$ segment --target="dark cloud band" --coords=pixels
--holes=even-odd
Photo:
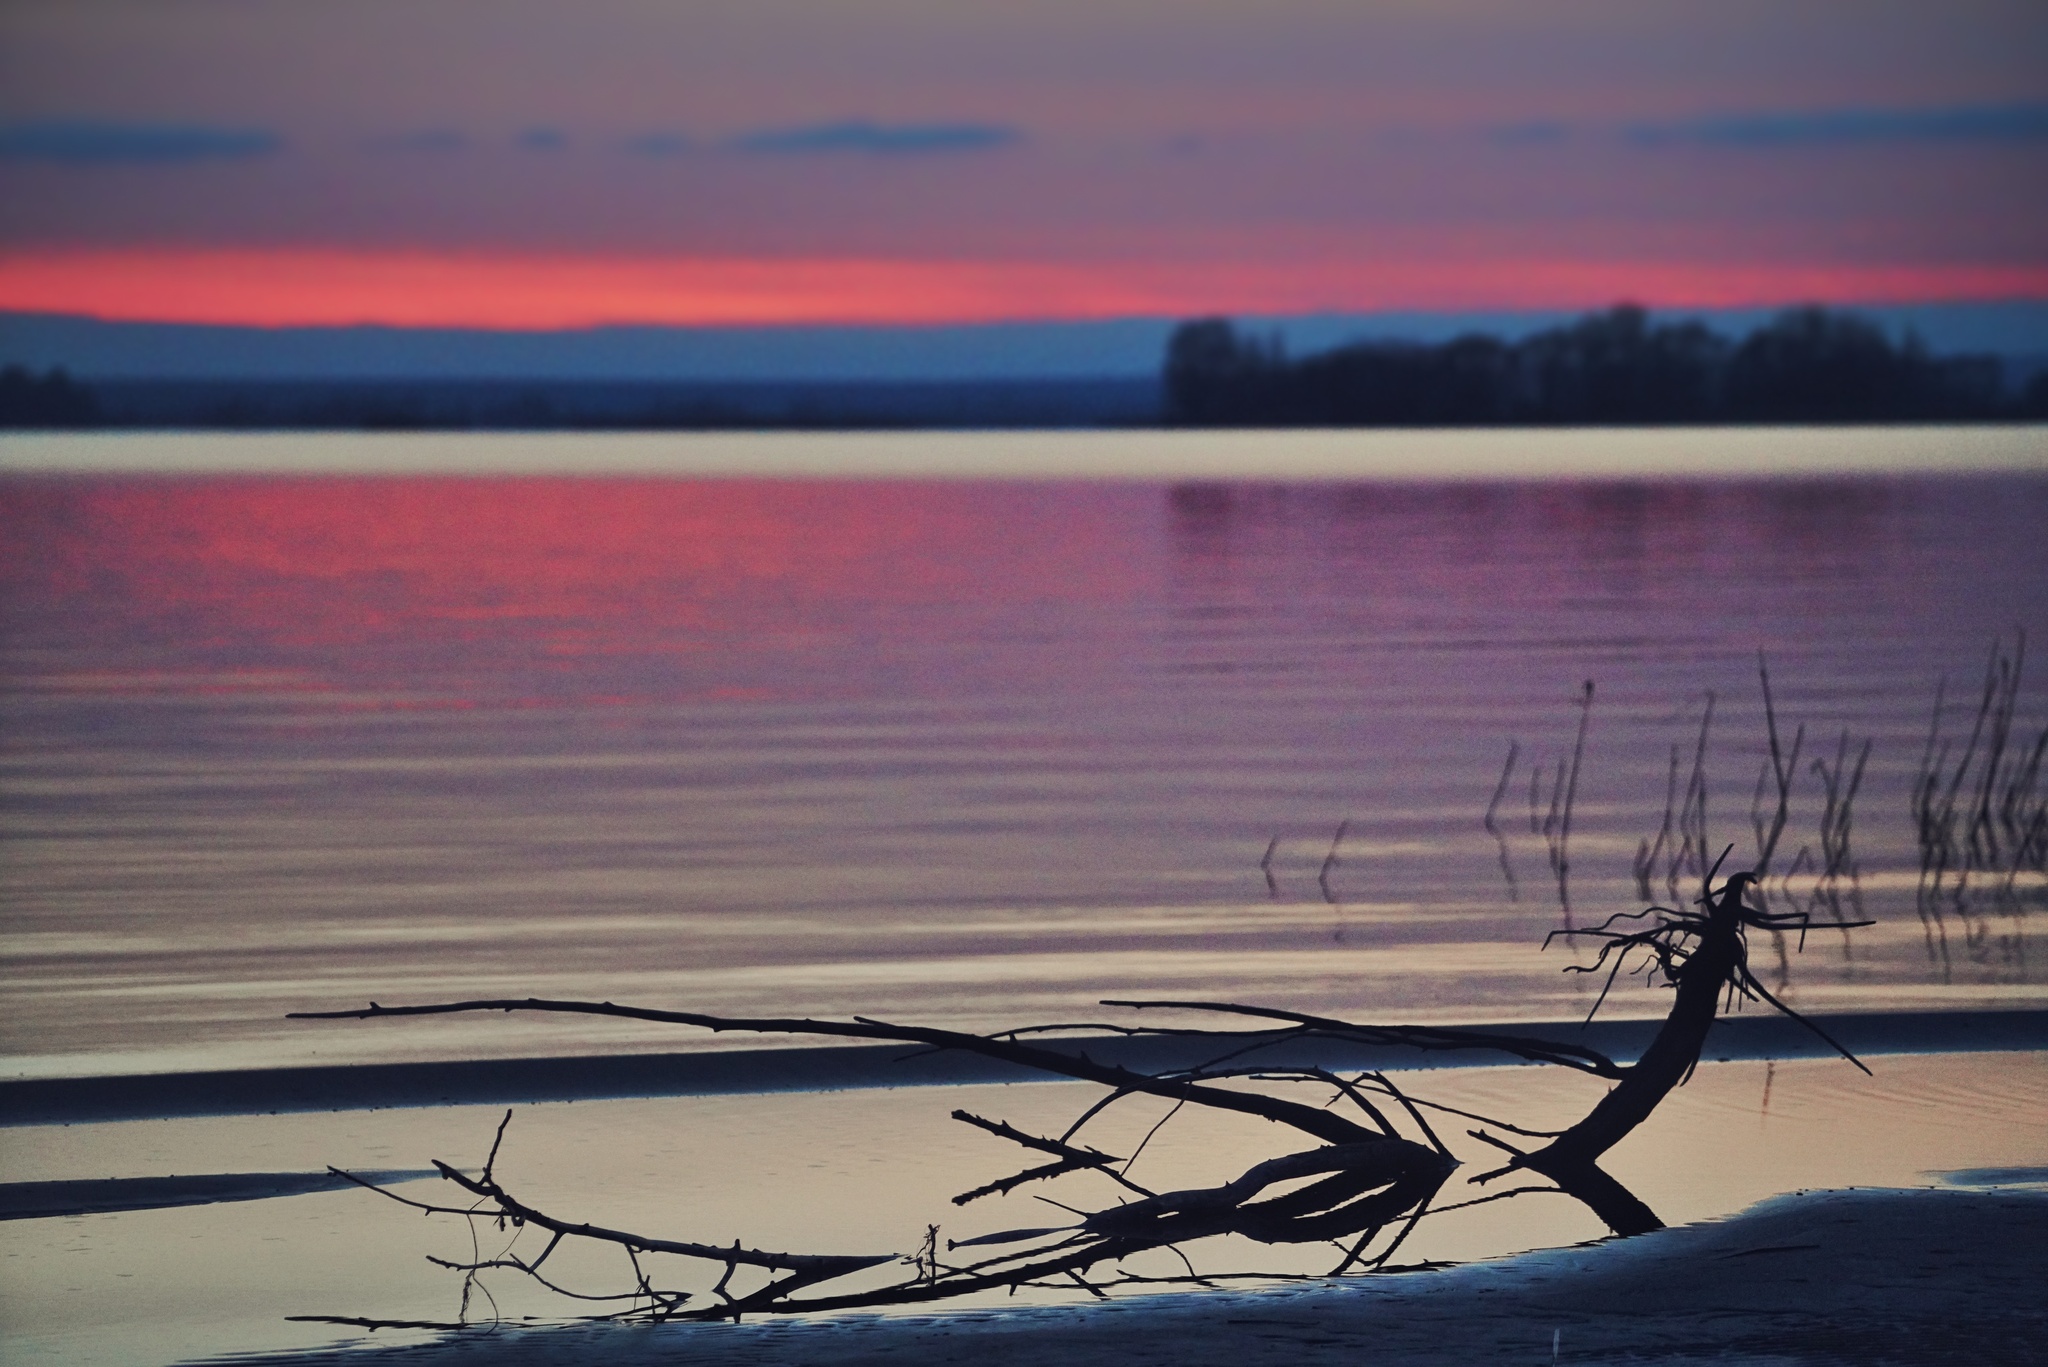
[[[283,141],[271,132],[253,129],[229,129],[177,124],[140,124],[88,121],[42,121],[0,126],[0,159],[78,166],[161,164],[261,156],[280,150]]]
[[[2048,138],[2048,102],[1909,110],[1875,108],[1733,116],[1674,123],[1633,125],[1624,131],[1629,141],[1642,145],[1693,144],[1752,147],[1929,141],[2022,141]]]
[[[740,136],[727,144],[737,151],[767,154],[860,154],[905,155],[990,150],[1021,141],[1020,131],[1006,126],[975,123],[887,125],[855,120],[818,125],[766,130]]]

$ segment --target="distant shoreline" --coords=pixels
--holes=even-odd
[[[488,434],[935,432],[1354,430],[1376,432],[1618,430],[1644,425],[1711,432],[1757,426],[1756,419],[1727,414],[1642,420],[1623,417],[1485,419],[1453,411],[1436,417],[1321,420],[1246,406],[1197,421],[1178,420],[1161,376],[1108,376],[912,381],[694,381],[542,379],[123,379],[68,381],[73,408],[52,415],[0,414],[0,432],[155,433]],[[1939,425],[1976,428],[2042,421],[2040,414],[2016,401],[1974,409],[1904,417],[1856,411],[1797,419],[1793,425],[1823,429]]]
[[[42,430],[98,431],[491,432],[702,432],[977,429],[1012,430],[1154,427],[1165,422],[1165,389],[1159,376],[1084,375],[1067,378],[916,380],[609,380],[536,378],[307,378],[303,379],[145,378],[70,380],[76,399],[91,402],[70,421],[43,418]],[[0,421],[0,428],[37,424]]]
[[[926,338],[920,371],[808,374],[790,353],[781,372],[748,370],[749,339],[727,334],[689,365],[625,364],[561,374],[558,367],[590,337],[527,338],[536,348],[510,354],[462,334],[384,330],[359,338],[354,370],[340,375],[320,364],[319,332],[181,328],[0,315],[0,344],[70,360],[38,366],[0,356],[0,428],[105,431],[315,431],[500,432],[1354,428],[1396,430],[1581,426],[2030,422],[2048,417],[2048,373],[2040,356],[1999,350],[1931,350],[1911,324],[1899,332],[1861,311],[1793,307],[1729,336],[1696,319],[1623,304],[1536,329],[1464,330],[1441,340],[1365,336],[1291,355],[1285,334],[1214,317],[1182,321],[1164,339],[1162,368],[1149,357],[1028,345],[1021,333],[959,373],[977,347],[972,328]],[[874,330],[845,338],[841,361],[871,365],[909,339]],[[126,336],[142,350],[112,371],[95,366],[92,340]],[[200,361],[227,336],[236,336],[241,367],[223,372]],[[467,357],[461,374],[446,373],[450,357]]]
[[[1287,314],[1187,320],[1170,316],[946,325],[621,326],[538,330],[372,326],[280,327],[125,321],[77,315],[0,311],[0,427],[123,431],[606,431],[1031,430],[1165,426],[1354,426],[1391,429],[1574,424],[2028,420],[2048,412],[2048,300],[1818,308],[1783,307]]]

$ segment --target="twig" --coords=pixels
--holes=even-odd
[[[1518,742],[1511,741],[1498,783],[1486,808],[1483,820],[1484,829],[1496,840],[1498,853],[1497,858],[1507,884],[1510,903],[1518,901],[1518,887],[1510,860],[1509,847],[1505,836],[1496,823],[1496,813],[1507,791],[1518,756]]]
[[[1329,885],[1329,876],[1337,864],[1341,844],[1348,830],[1349,820],[1340,821],[1318,874],[1318,882],[1326,902],[1335,904],[1336,899]]]
[[[696,1026],[718,1032],[808,1034],[895,1041],[963,1051],[1125,1090],[1175,1098],[1186,1096],[1206,1106],[1246,1113],[1282,1123],[1332,1143],[1369,1141],[1379,1137],[1339,1116],[1279,1098],[1205,1088],[1193,1083],[1166,1081],[1119,1066],[1099,1064],[1085,1057],[1015,1042],[926,1027],[901,1026],[872,1020],[834,1021],[797,1018],[742,1018],[624,1006],[613,1003],[530,998],[480,1000],[388,1007],[374,1003],[357,1010],[290,1013],[292,1019],[375,1019],[479,1012],[525,1012],[591,1015]]]

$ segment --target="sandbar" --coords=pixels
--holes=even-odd
[[[487,1363],[524,1367],[689,1363],[696,1367],[973,1364],[977,1367],[1116,1364],[1227,1367],[1371,1363],[1378,1367],[1447,1363],[2048,1363],[2048,1192],[2035,1187],[1981,1190],[1848,1190],[1801,1192],[1766,1200],[1731,1218],[1454,1268],[1242,1291],[1140,1296],[1075,1306],[674,1325],[584,1325],[466,1330],[428,1342],[380,1347],[368,1339],[330,1350],[234,1358],[266,1367],[450,1367]]]

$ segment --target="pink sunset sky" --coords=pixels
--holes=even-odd
[[[1447,0],[1443,3],[879,0],[583,0],[12,0],[0,13],[0,310],[160,321],[533,328],[634,324],[955,323],[1231,313],[1581,308],[1629,297],[1662,308],[2048,298],[2048,10],[2037,1],[1791,0],[1675,7],[1630,0]]]

